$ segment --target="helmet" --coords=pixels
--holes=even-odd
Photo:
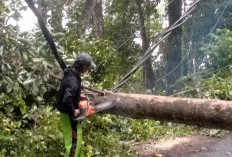
[[[77,59],[74,64],[74,66],[78,65],[82,64],[80,65],[85,65],[89,66],[89,67],[94,69],[95,67],[96,69],[96,66],[92,59],[92,58],[89,54],[85,53],[81,53],[81,55],[80,53]]]

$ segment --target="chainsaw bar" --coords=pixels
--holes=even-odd
[[[111,102],[104,102],[106,103],[101,103],[95,106],[94,107],[95,113],[103,111],[111,108],[115,106],[116,105]],[[88,116],[86,116],[86,111],[82,111],[79,115],[79,116],[72,119],[75,121],[79,121],[84,119]]]
[[[98,112],[106,110],[111,108],[115,106],[115,102],[114,104],[111,102],[104,102],[106,103],[102,103],[100,104],[95,106],[95,112]]]

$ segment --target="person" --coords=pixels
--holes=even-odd
[[[93,61],[91,56],[89,54],[85,53],[81,53],[78,57],[73,65],[74,66],[69,67],[64,70],[64,74],[60,87],[58,94],[57,104],[57,108],[60,112],[60,117],[61,125],[63,132],[65,147],[65,157],[77,157],[80,155],[80,151],[82,140],[82,130],[80,122],[73,120],[74,118],[78,116],[80,112],[79,107],[79,103],[81,96],[81,76],[79,75],[83,74],[92,68],[95,68],[96,66]]]

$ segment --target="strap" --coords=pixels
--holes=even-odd
[[[29,7],[33,12],[37,18],[42,32],[46,40],[50,46],[50,47],[52,50],[53,54],[57,60],[62,70],[63,70],[67,67],[65,63],[59,55],[52,37],[47,28],[42,18],[42,17],[39,12],[36,8],[34,4],[33,0],[25,0]]]

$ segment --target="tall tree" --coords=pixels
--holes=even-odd
[[[183,28],[183,44],[184,52],[187,52],[189,57],[188,58],[183,69],[184,75],[190,74],[194,74],[194,76],[198,76],[197,75],[201,69],[200,65],[204,62],[205,66],[208,66],[208,63],[203,60],[207,60],[207,56],[205,54],[201,49],[202,42],[203,43],[207,43],[211,40],[210,35],[212,33],[216,33],[216,32],[218,28],[222,29],[226,28],[231,29],[231,25],[232,25],[230,16],[232,9],[232,4],[227,0],[223,1],[213,0],[209,2],[207,1],[201,1],[192,17],[186,23]],[[187,62],[191,62],[188,65]]]
[[[102,0],[86,0],[84,6],[84,12],[85,18],[84,25],[87,26],[91,24],[91,18],[95,27],[94,31],[96,36],[102,36],[104,32],[104,24],[103,13],[102,4]]]
[[[144,55],[146,51],[149,47],[150,43],[148,38],[147,36],[145,22],[144,14],[141,5],[141,0],[136,0],[136,4],[138,9],[138,19],[140,30],[140,36],[142,40],[142,55]],[[152,91],[153,91],[154,83],[154,73],[153,71],[151,58],[148,58],[146,62],[143,65],[143,81],[146,88],[151,90]]]
[[[105,21],[105,36],[113,45],[117,51],[116,53],[119,55],[119,60],[118,60],[120,67],[115,67],[116,70],[122,75],[126,74],[132,67],[138,59],[140,55],[139,52],[139,45],[134,42],[133,38],[137,30],[137,21],[135,16],[137,12],[137,8],[134,2],[135,1],[127,0],[113,0],[105,4],[106,8]]]
[[[56,0],[54,1],[52,1],[51,4],[52,4],[51,7],[51,25],[53,29],[57,32],[58,32],[62,31],[62,25],[63,13],[63,9],[65,2],[66,1]]]
[[[171,86],[176,82],[176,80],[180,78],[181,74],[181,66],[179,65],[181,61],[181,54],[182,56],[181,47],[182,27],[179,27],[172,31],[172,32],[170,36],[168,37],[167,42],[166,58],[167,62],[167,71],[168,75],[166,76],[167,82],[167,93],[168,95],[172,94],[175,87]],[[169,25],[170,26],[176,22],[179,18],[181,16],[182,6],[182,0],[168,0],[168,5],[169,3],[167,10]]]

